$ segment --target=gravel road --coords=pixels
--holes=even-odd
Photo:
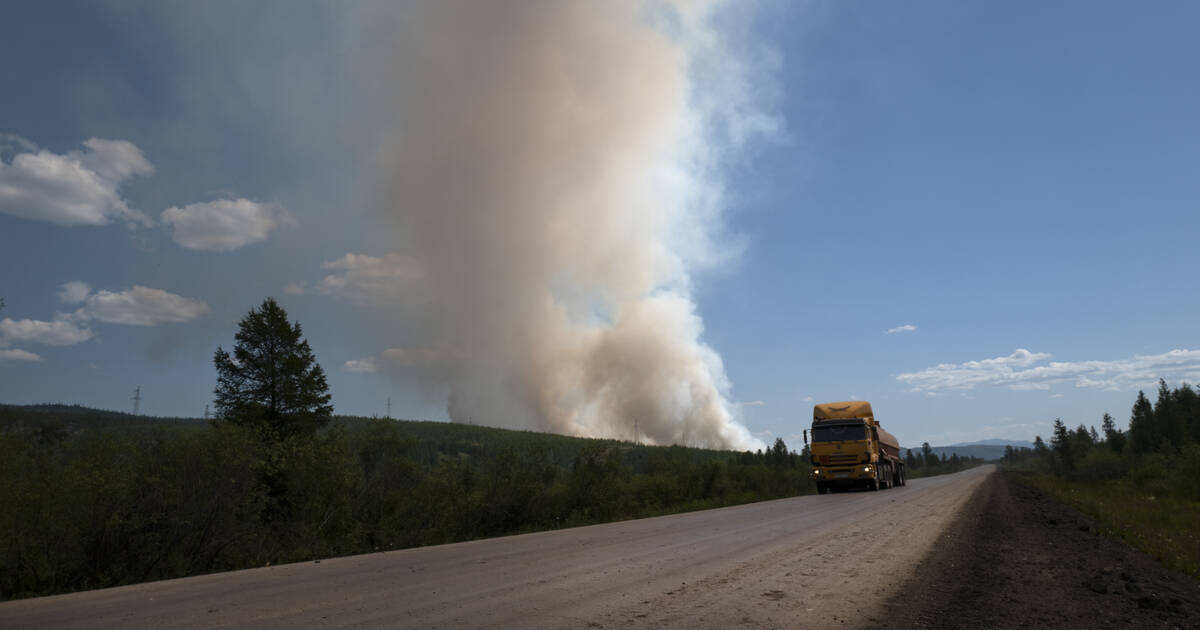
[[[887,613],[882,608],[994,467],[986,466],[956,474],[910,481],[907,486],[884,491],[808,496],[664,517],[217,574],[11,602],[0,604],[1,628],[369,628],[543,628],[754,627],[819,628],[860,626]]]

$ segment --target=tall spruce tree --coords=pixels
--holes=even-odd
[[[1150,403],[1143,391],[1139,390],[1137,398],[1132,408],[1129,426],[1129,439],[1133,451],[1140,454],[1152,452],[1159,445],[1160,437],[1154,419],[1154,413]]]
[[[232,355],[219,346],[213,356],[218,378],[214,400],[217,419],[257,428],[276,438],[311,434],[329,422],[332,414],[331,397],[324,372],[304,337],[299,323],[289,323],[286,311],[272,298],[267,298],[258,309],[252,309],[240,322]]]
[[[1103,417],[1102,428],[1104,435],[1105,442],[1113,452],[1120,453],[1123,449],[1125,438],[1124,433],[1116,429],[1113,417],[1106,412]]]
[[[1064,471],[1069,472],[1073,470],[1074,464],[1071,449],[1072,435],[1060,418],[1056,418],[1053,428],[1053,434],[1051,440],[1052,449],[1062,463]]]

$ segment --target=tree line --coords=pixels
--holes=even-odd
[[[933,447],[927,442],[923,442],[919,452],[914,449],[908,449],[905,456],[906,477],[915,478],[952,473],[984,464],[984,459],[972,456],[961,456],[955,453],[948,456],[943,452],[940,457],[933,451]]]
[[[1054,420],[1049,444],[1037,435],[1032,449],[1015,449],[1007,446],[1003,462],[1046,472],[1074,481],[1099,482],[1127,479],[1144,489],[1162,496],[1172,496],[1189,500],[1200,500],[1200,394],[1187,382],[1173,389],[1160,378],[1155,402],[1151,403],[1144,391],[1139,391],[1132,406],[1127,430],[1118,429],[1114,418],[1106,412],[1101,419],[1101,430],[1082,424],[1071,430],[1060,417]]]

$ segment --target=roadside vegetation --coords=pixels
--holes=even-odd
[[[1128,431],[1119,431],[1109,413],[1102,418],[1100,431],[1082,424],[1072,431],[1060,418],[1055,420],[1049,445],[1038,436],[1033,449],[1007,449],[1004,459],[1005,469],[1015,480],[1035,487],[1093,517],[1103,531],[1149,553],[1168,566],[1200,578],[1200,396],[1188,383],[1171,390],[1165,381],[1160,381],[1154,404],[1140,391],[1133,405]]]

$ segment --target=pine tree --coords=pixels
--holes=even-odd
[[[937,466],[940,462],[935,454],[933,453],[932,448],[928,442],[923,442],[922,447],[923,465],[928,466]]]
[[[332,413],[331,398],[325,376],[301,330],[300,323],[289,323],[286,311],[272,298],[267,298],[259,309],[252,309],[240,322],[232,355],[219,346],[213,356],[218,376],[214,405],[217,419],[260,429],[275,438],[311,434],[329,422]]]
[[[1064,471],[1068,472],[1073,470],[1073,459],[1071,451],[1071,437],[1070,432],[1060,418],[1056,418],[1053,428],[1053,433],[1051,441],[1052,449],[1062,463]]]
[[[1129,426],[1129,435],[1131,447],[1135,453],[1143,454],[1151,452],[1159,445],[1160,439],[1154,420],[1154,413],[1150,403],[1143,392],[1139,390],[1138,396],[1132,408]]]
[[[1124,433],[1116,429],[1114,420],[1110,414],[1105,413],[1103,417],[1102,428],[1105,438],[1106,443],[1112,451],[1120,453],[1123,449],[1125,438]]]
[[[1184,383],[1173,392],[1177,410],[1183,420],[1188,439],[1193,442],[1200,443],[1200,396],[1188,383]]]

